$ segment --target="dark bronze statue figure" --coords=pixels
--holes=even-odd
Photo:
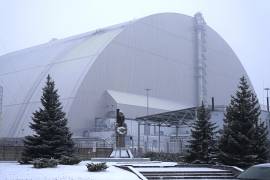
[[[127,127],[125,121],[125,117],[123,113],[118,109],[117,108],[116,117],[116,125],[115,129],[116,137],[116,145],[117,149],[119,147],[125,147],[125,137],[127,133]]]

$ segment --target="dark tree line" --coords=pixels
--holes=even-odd
[[[194,123],[191,132],[190,148],[186,156],[186,160],[189,162],[198,163],[219,163],[237,166],[245,168],[254,164],[267,162],[269,155],[269,144],[267,138],[268,133],[265,125],[259,118],[261,112],[259,104],[256,96],[250,88],[245,77],[241,77],[236,95],[231,97],[231,102],[226,108],[223,128],[219,136],[216,136],[216,125],[210,122],[210,114],[208,109],[203,104],[197,111],[197,119]]]
[[[261,122],[259,117],[261,112],[259,104],[256,96],[250,88],[245,77],[242,77],[235,95],[231,97],[231,102],[226,108],[222,132],[218,136],[215,123],[211,122],[210,111],[206,108],[202,101],[202,106],[197,109],[196,120],[192,126],[191,133],[190,147],[185,158],[187,162],[200,163],[220,163],[242,167],[247,167],[254,164],[267,162],[269,152],[269,146],[267,138],[268,133],[265,124]],[[63,111],[57,90],[54,82],[49,75],[48,75],[41,99],[42,107],[33,113],[32,121],[29,127],[34,131],[33,135],[25,137],[24,142],[25,147],[22,156],[21,162],[26,163],[37,158],[49,158],[60,159],[61,156],[72,157],[74,152],[74,144],[71,138],[72,135],[67,126],[67,120]]]

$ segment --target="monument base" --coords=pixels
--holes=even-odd
[[[134,157],[131,152],[130,149],[126,148],[118,148],[114,149],[109,158],[91,158],[91,161],[94,162],[109,162],[126,163],[139,163],[150,162],[150,158],[134,158]]]
[[[110,156],[110,158],[134,158],[133,154],[131,153],[130,149],[124,148],[117,148],[115,149],[114,149]]]

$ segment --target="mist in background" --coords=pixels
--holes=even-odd
[[[220,34],[233,50],[236,54],[245,68],[252,82],[261,104],[266,104],[266,93],[263,89],[270,86],[270,58],[269,54],[270,50],[270,1],[266,0],[246,1],[248,0],[0,0],[0,55],[47,42],[54,38],[59,39],[116,24],[140,18],[152,14],[166,12],[174,12],[192,16],[197,12],[202,12],[207,24]]]

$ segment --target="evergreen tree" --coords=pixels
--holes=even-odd
[[[267,138],[268,134],[267,128],[264,123],[265,122],[259,122],[255,124],[256,129],[255,133],[254,150],[254,154],[256,155],[254,160],[254,164],[265,163],[269,157],[269,143]]]
[[[210,121],[210,111],[206,108],[205,107],[203,103],[202,102],[202,106],[198,108],[197,113],[197,118],[192,127],[191,132],[191,138],[193,138],[189,141],[190,145],[190,148],[185,158],[187,162],[200,163],[214,163],[216,158],[216,151],[215,144],[216,146],[215,133],[216,135],[215,129],[217,128],[215,124]]]
[[[224,164],[231,165],[235,165],[241,167],[247,167],[258,162],[266,162],[267,158],[268,151],[267,138],[267,133],[265,125],[259,121],[260,111],[260,107],[256,95],[250,90],[249,86],[245,77],[242,77],[235,96],[232,96],[230,104],[227,106],[225,114],[223,132],[220,139],[219,146],[219,160]]]
[[[59,159],[63,155],[68,156],[72,156],[74,149],[74,144],[71,138],[72,134],[71,134],[67,125],[67,119],[65,118],[65,114],[62,110],[62,106],[59,100],[59,96],[55,87],[55,83],[48,74],[46,85],[43,89],[43,94],[41,98],[42,108],[34,112],[32,118],[33,122],[30,123],[30,127],[34,132],[34,134],[30,136],[26,136],[24,140],[24,150],[22,154],[22,161],[27,162],[36,158],[52,158]]]

